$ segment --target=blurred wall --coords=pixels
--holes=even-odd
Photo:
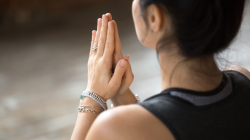
[[[87,64],[92,30],[96,30],[97,19],[107,12],[112,13],[113,19],[117,22],[121,39],[123,43],[123,52],[130,55],[134,65],[138,65],[141,61],[145,57],[150,59],[152,65],[157,65],[157,60],[149,57],[150,49],[144,48],[138,43],[133,24],[131,10],[131,5],[132,1],[94,0],[90,0],[88,4],[86,0],[78,1],[60,0],[35,0],[31,1],[23,0],[18,1],[12,6],[10,6],[9,0],[4,2],[6,6],[1,6],[1,12],[5,14],[4,20],[5,24],[1,24],[0,29],[0,140],[69,140],[74,128],[77,115],[76,109],[79,103],[79,96],[87,85]],[[148,81],[152,82],[152,78],[156,75],[158,70],[154,70],[156,74],[146,68],[150,66],[148,60],[142,73],[140,69],[134,68],[134,72],[138,71],[145,79],[148,74],[151,78],[140,80],[141,75],[138,75],[139,83],[148,86]],[[148,92],[148,88],[142,88]],[[23,10],[25,14],[20,14]],[[135,52],[140,52],[140,56]],[[154,57],[156,53],[152,53]],[[144,99],[142,95],[140,99]],[[1,4],[4,1],[0,0]],[[39,7],[41,13],[39,14]]]
[[[90,6],[94,6],[96,4],[100,4],[109,2],[115,0],[0,0],[0,26],[5,26],[25,24],[32,22],[40,22],[49,18],[52,16],[56,16],[65,14],[65,13],[78,10],[82,10],[86,7]]]
[[[69,140],[73,130],[77,116],[77,109],[81,92],[86,89],[88,70],[87,66],[91,37],[91,31],[96,29],[97,18],[99,18],[105,13],[110,12],[118,25],[119,33],[122,45],[122,50],[124,55],[130,55],[130,62],[135,78],[131,86],[133,93],[138,94],[142,101],[147,98],[161,92],[161,82],[160,67],[154,50],[142,46],[138,40],[135,31],[131,11],[131,6],[132,0],[59,0],[0,0],[1,25],[0,26],[0,140]],[[250,70],[250,25],[250,2],[245,8],[245,15],[242,26],[239,33],[231,47],[222,53],[222,57],[231,62],[221,66],[222,69],[229,65],[240,65]]]

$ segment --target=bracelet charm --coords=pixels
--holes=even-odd
[[[84,112],[84,108],[85,107],[79,106],[77,110],[79,111],[77,112]]]
[[[140,98],[137,93],[136,95],[135,93],[135,96],[137,100],[137,102],[140,102]]]
[[[80,97],[81,101],[84,97],[82,94]]]

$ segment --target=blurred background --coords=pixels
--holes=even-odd
[[[0,140],[66,140],[70,139],[77,116],[77,109],[81,92],[86,89],[87,79],[87,64],[92,30],[96,29],[97,18],[101,18],[102,14],[111,13],[116,21],[118,25],[124,55],[130,54],[132,68],[135,76],[131,89],[134,93],[139,95],[143,100],[161,91],[160,70],[155,51],[141,45],[138,41],[135,32],[132,18],[131,9],[132,0],[125,1],[111,0],[0,0]],[[218,55],[218,64],[221,69],[233,64],[242,66],[250,70],[250,3],[246,4],[244,20],[239,34],[229,49]]]

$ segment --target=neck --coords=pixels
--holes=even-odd
[[[219,86],[222,80],[222,74],[218,67],[217,66],[214,60],[213,55],[196,58],[190,58],[190,59],[183,57],[179,55],[177,49],[176,51],[159,53],[159,59],[161,68],[162,86],[162,90],[164,90],[168,88],[180,88],[197,91],[203,92],[212,90]]]

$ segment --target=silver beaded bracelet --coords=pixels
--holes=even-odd
[[[102,112],[97,112],[89,109],[85,109],[85,107],[83,106],[79,106],[77,110],[79,111],[77,112],[90,112],[96,114],[100,114]]]
[[[86,105],[81,105],[78,107],[89,107],[96,108],[100,110],[102,111],[100,112],[105,111],[101,108],[96,106]]]
[[[83,99],[84,96],[91,98],[101,105],[103,109],[103,110],[107,110],[107,105],[105,101],[98,95],[90,91],[83,91],[83,93],[81,95],[80,99]]]
[[[105,104],[106,104],[106,103],[103,98],[102,98],[98,95],[93,92],[85,90],[85,91],[82,92],[85,94],[87,94],[94,97],[100,101],[101,102]]]

